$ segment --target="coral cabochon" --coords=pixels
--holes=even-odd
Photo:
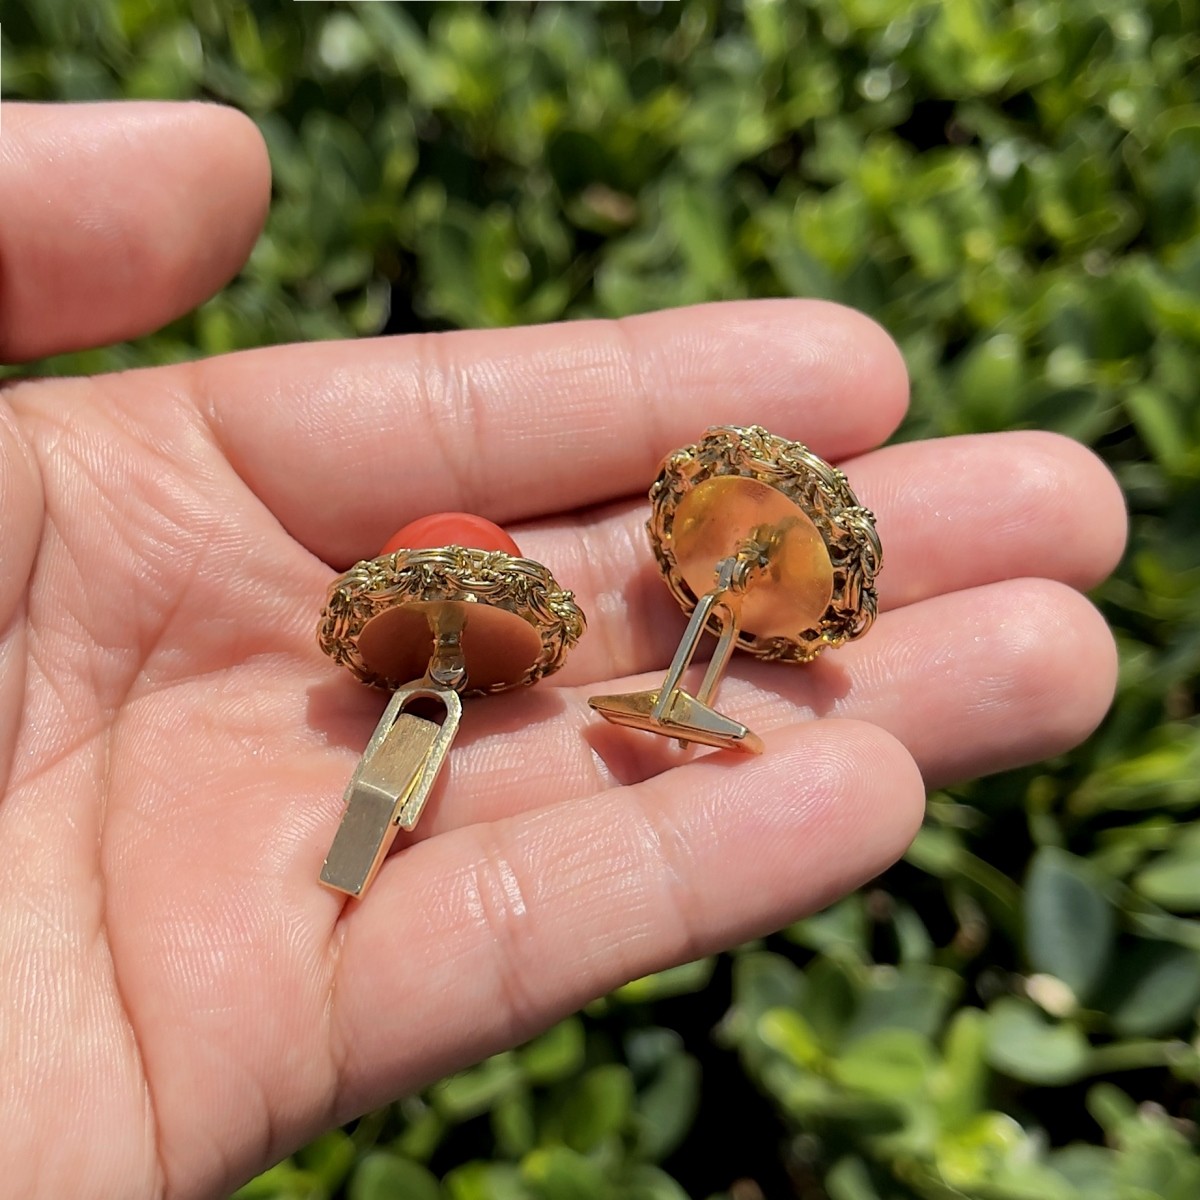
[[[401,549],[422,549],[448,545],[456,545],[484,551],[502,551],[519,557],[520,551],[515,541],[499,526],[487,519],[474,514],[459,512],[444,512],[419,518],[405,525],[390,538],[380,552],[383,556]]]

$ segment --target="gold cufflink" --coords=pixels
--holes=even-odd
[[[360,562],[332,582],[317,630],[320,648],[364,683],[391,690],[393,694],[347,787],[343,817],[320,874],[323,885],[359,898],[369,886],[400,829],[411,830],[418,821],[461,721],[461,696],[491,694],[533,683],[559,669],[585,629],[585,618],[570,592],[559,587],[547,567],[520,555],[512,539],[492,523],[468,514],[439,514],[404,527],[376,558]],[[447,536],[469,544],[428,545]]]
[[[842,473],[800,444],[774,435],[759,426],[710,428],[699,441],[667,456],[650,491],[651,514],[646,527],[664,581],[690,619],[662,686],[651,691],[592,697],[588,704],[611,722],[692,742],[751,753],[762,752],[762,740],[742,723],[714,709],[711,703],[735,646],[765,660],[806,663],[826,649],[862,636],[874,621],[878,607],[874,579],[881,566],[882,552],[872,513],[860,505]],[[681,681],[706,630],[718,640],[697,693],[687,692]]]

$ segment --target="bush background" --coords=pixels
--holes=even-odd
[[[195,314],[140,342],[42,364],[48,372],[108,369],[279,341],[550,320],[741,296],[822,295],[866,309],[898,337],[914,379],[914,407],[903,438],[1017,427],[1052,427],[1093,444],[1120,475],[1134,517],[1123,568],[1097,595],[1122,644],[1120,697],[1104,728],[1073,755],[932,795],[927,824],[904,861],[866,890],[760,944],[631,984],[539,1038],[321,1140],[243,1189],[242,1198],[661,1200],[679,1196],[1020,1200],[1194,1200],[1200,1193],[1197,1009],[1200,993],[1200,749],[1196,719],[1200,634],[1200,80],[1197,0],[741,0],[646,4],[297,4],[196,0],[3,0],[2,81],[8,98],[215,97],[251,112],[269,141],[277,184],[269,225],[242,277]]]

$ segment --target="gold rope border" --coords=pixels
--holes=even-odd
[[[466,695],[490,694],[534,683],[559,669],[586,629],[586,620],[572,593],[561,588],[547,568],[533,560],[499,551],[484,551],[456,545],[429,549],[402,550],[360,562],[332,581],[318,626],[317,639],[322,651],[368,685],[389,688],[396,684],[369,670],[358,651],[358,637],[369,620],[388,608],[407,601],[467,601],[502,608],[525,620],[540,633],[541,654],[518,681],[465,690]]]
[[[795,637],[760,638],[744,632],[736,639],[739,647],[762,659],[801,663],[811,661],[825,649],[863,636],[878,615],[875,577],[882,566],[882,550],[872,512],[859,504],[844,474],[798,442],[789,441],[756,425],[710,427],[698,442],[667,455],[649,492],[651,514],[646,526],[658,564],[671,593],[689,613],[698,600],[686,582],[673,555],[673,519],[680,500],[702,481],[721,475],[748,476],[782,492],[806,512],[820,532],[833,564],[834,587],[831,602],[815,628],[798,631]]]

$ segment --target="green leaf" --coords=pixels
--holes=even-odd
[[[491,1126],[498,1150],[507,1157],[518,1158],[534,1148],[537,1132],[532,1099],[528,1091],[512,1092],[498,1099],[491,1109]]]
[[[752,1023],[768,1010],[779,1007],[799,1007],[806,990],[805,975],[790,961],[782,955],[760,951],[739,952],[733,960],[733,994],[735,1006],[733,1018],[745,1018]]]
[[[633,1108],[634,1086],[630,1071],[623,1065],[613,1064],[592,1068],[570,1091],[563,1105],[562,1122],[564,1140],[570,1148],[582,1152],[591,1150],[607,1138],[619,1134],[629,1126]]]
[[[806,986],[801,1009],[806,1023],[816,1040],[824,1045],[833,1046],[839,1043],[847,1026],[854,1016],[859,1003],[861,985],[856,971],[838,958],[818,956],[805,971]]]
[[[718,191],[711,191],[694,186],[664,188],[663,198],[664,214],[679,241],[680,250],[687,264],[690,275],[699,281],[705,295],[715,299],[737,294],[737,275],[728,236],[727,198]]]
[[[1127,1036],[1150,1036],[1170,1033],[1180,1028],[1193,1017],[1200,1003],[1200,952],[1173,944],[1139,939],[1130,949],[1125,950],[1111,971],[1112,979],[1101,998],[1101,1006],[1106,1009],[1117,1032]]]
[[[647,1165],[638,1165],[631,1171],[628,1178],[622,1185],[620,1200],[689,1200],[687,1193],[674,1179],[661,1169]]]
[[[1135,385],[1126,394],[1124,404],[1142,437],[1159,463],[1168,471],[1182,471],[1188,462],[1190,442],[1183,424],[1179,407],[1161,389],[1148,385]]]
[[[511,1052],[505,1052],[486,1060],[478,1066],[459,1073],[443,1081],[431,1091],[431,1099],[437,1110],[452,1121],[462,1121],[486,1111],[501,1097],[523,1086],[522,1073],[515,1055]]]
[[[761,1017],[758,1023],[758,1032],[764,1043],[776,1050],[795,1066],[803,1068],[813,1068],[823,1061],[824,1053],[814,1031],[801,1014],[793,1010],[781,1008],[770,1010]]]
[[[963,359],[957,373],[957,389],[960,400],[960,409],[968,418],[968,428],[973,431],[986,431],[1011,428],[1016,419],[1018,406],[1025,391],[1025,359],[1021,343],[1011,334],[995,334],[971,348]]]
[[[442,1192],[438,1179],[418,1164],[397,1156],[375,1151],[363,1158],[352,1176],[347,1192],[347,1200],[395,1200],[398,1196],[408,1200],[442,1200]]]
[[[868,1167],[862,1158],[847,1156],[838,1160],[826,1175],[824,1184],[830,1200],[884,1200],[879,1191],[875,1187]]]
[[[290,1161],[285,1161],[264,1172],[238,1189],[230,1200],[309,1200],[313,1197],[322,1195],[320,1184],[308,1173],[299,1169]]]
[[[895,216],[903,244],[913,258],[917,270],[924,276],[935,279],[948,276],[958,265],[958,249],[943,217],[932,209],[915,207],[902,209]]]
[[[989,1008],[988,1051],[989,1061],[995,1068],[1015,1078],[1032,1084],[1057,1085],[1071,1082],[1086,1074],[1090,1044],[1078,1028],[1069,1023],[1054,1023],[1048,1020],[1028,1001],[1004,997]]]
[[[907,967],[927,964],[935,952],[934,942],[919,913],[908,903],[896,901],[890,918],[895,932],[900,965]]]
[[[1183,846],[1159,856],[1135,876],[1134,885],[1140,893],[1153,902],[1173,911],[1188,912],[1200,912],[1200,846]]]
[[[749,1071],[753,1072],[775,1057],[775,1049],[764,1041],[760,1022],[764,1014],[776,1008],[793,1010],[799,1007],[806,990],[806,977],[796,966],[781,955],[754,950],[740,952],[734,957],[732,973],[733,1004],[718,1030],[721,1041],[737,1047]]]
[[[990,1073],[987,1066],[987,1052],[990,1021],[986,1014],[975,1008],[962,1008],[955,1014],[947,1031],[943,1053],[943,1062],[932,1083],[932,1091],[942,1127],[951,1133],[975,1118],[984,1108],[987,1096]]]
[[[443,1185],[447,1200],[535,1200],[535,1193],[526,1184],[521,1168],[505,1163],[471,1162],[455,1169],[446,1175]]]
[[[1067,1180],[1038,1161],[1031,1140],[1017,1122],[1007,1115],[995,1111],[978,1115],[952,1135],[939,1140],[936,1159],[938,1180],[956,1189],[954,1195],[986,1196],[990,1200],[1084,1200]]]
[[[1190,808],[1196,804],[1196,780],[1200,775],[1200,738],[1190,724],[1176,723],[1164,726],[1113,761],[1087,778],[1071,797],[1070,807],[1074,813],[1085,816],[1095,812],[1130,810]],[[1147,587],[1160,594],[1175,581],[1173,577],[1149,580]]]
[[[417,1161],[428,1162],[441,1143],[447,1128],[447,1121],[441,1113],[421,1099],[414,1097],[400,1104],[405,1119],[401,1130],[391,1143],[391,1148],[404,1157]]]
[[[552,1083],[576,1073],[584,1061],[585,1037],[582,1023],[578,1017],[570,1017],[517,1050],[516,1060],[527,1082],[540,1085]]]
[[[320,1136],[297,1155],[297,1162],[332,1193],[337,1190],[355,1163],[356,1155],[356,1145],[350,1135],[339,1129]]]
[[[681,965],[634,980],[618,988],[613,994],[614,999],[624,1003],[645,1003],[695,992],[703,989],[711,978],[716,960],[710,957]]]
[[[1025,906],[1025,934],[1028,959],[1035,970],[1052,975],[1068,985],[1079,1000],[1085,1001],[1101,978],[1109,962],[1115,934],[1115,914],[1089,863],[1053,847],[1043,847],[1035,854],[1026,885]]]
[[[826,909],[794,923],[784,931],[789,939],[827,955],[845,954],[854,959],[862,958],[869,935],[869,927],[862,894],[854,893]]]
[[[917,1032],[928,1038],[934,1037],[940,1030],[947,1011],[961,992],[962,978],[951,970],[917,963],[895,968],[877,968],[869,976],[861,991],[857,1008],[843,1030],[842,1037],[845,1043],[880,1030],[899,1027]]]
[[[1109,1148],[1078,1143],[1052,1152],[1049,1159],[1051,1167],[1074,1187],[1082,1200],[1119,1200],[1115,1188],[1115,1170],[1117,1155]]]
[[[1122,1123],[1121,1153],[1115,1163],[1118,1196],[1153,1197],[1168,1200],[1193,1200],[1200,1191],[1200,1162],[1190,1141],[1162,1111],[1149,1106],[1139,1110],[1134,1119]]]
[[[926,1037],[910,1029],[900,1028],[882,1028],[858,1038],[829,1064],[833,1077],[845,1085],[884,1099],[900,1099],[918,1095],[927,1089],[934,1069],[933,1048]]]
[[[563,1147],[550,1147],[527,1154],[521,1165],[521,1173],[532,1194],[540,1200],[606,1200],[609,1194],[604,1171],[599,1163]]]
[[[638,1155],[651,1161],[660,1161],[677,1148],[690,1130],[700,1103],[702,1092],[702,1072],[698,1061],[690,1055],[677,1052],[665,1060],[652,1080],[638,1091],[635,1101]]]
[[[1129,1096],[1113,1084],[1101,1083],[1090,1089],[1087,1096],[1087,1109],[1104,1131],[1109,1141],[1116,1143],[1122,1140],[1126,1132],[1126,1127],[1136,1122],[1138,1116],[1137,1107]]]

